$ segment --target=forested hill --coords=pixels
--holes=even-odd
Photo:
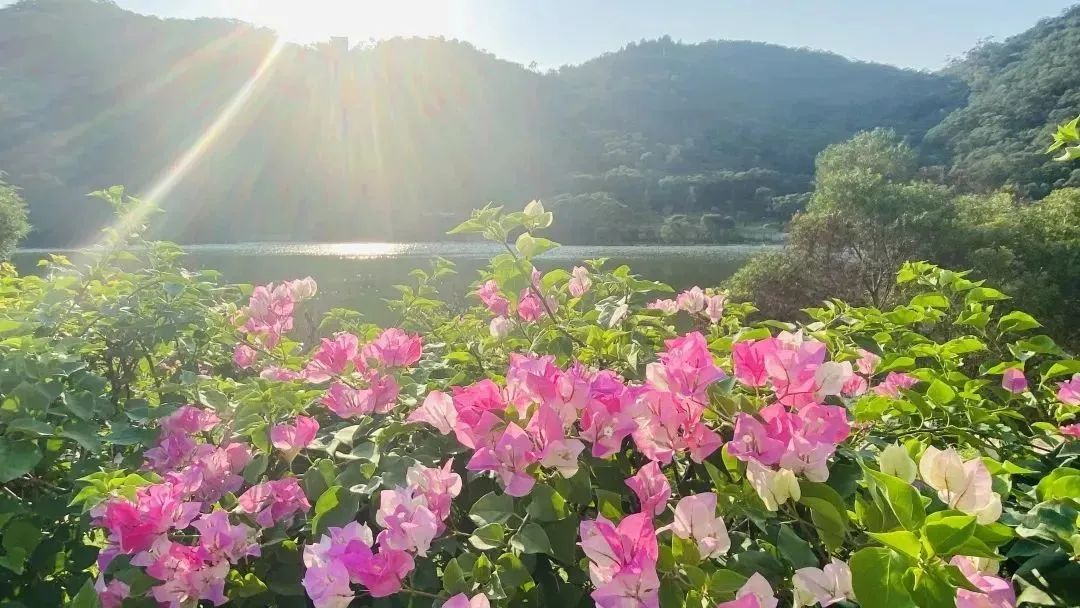
[[[934,75],[848,60],[832,54],[749,42],[676,43],[666,38],[631,45],[582,64],[543,74],[506,62],[461,42],[409,39],[352,48],[286,45],[275,55],[273,32],[222,19],[166,20],[129,13],[107,2],[87,0],[28,0],[0,9],[0,167],[29,201],[34,229],[27,245],[79,244],[92,239],[109,212],[85,200],[84,193],[112,184],[126,184],[136,194],[166,183],[164,236],[182,241],[409,239],[435,238],[464,211],[491,199],[514,203],[540,196],[563,209],[569,240],[590,240],[615,209],[644,223],[675,213],[712,212],[742,220],[783,217],[809,187],[814,155],[826,145],[873,126],[891,126],[914,143],[968,98],[963,75]],[[220,121],[233,100],[234,119]]]
[[[1058,17],[1044,20],[1026,32],[997,43],[985,43],[971,50],[965,58],[948,68],[945,73],[962,79],[971,87],[970,103],[954,112],[928,135],[925,149],[927,153],[952,166],[950,179],[967,190],[988,191],[1007,185],[1028,198],[1041,198],[1057,187],[1080,186],[1080,170],[1069,164],[1054,162],[1043,152],[1056,125],[1071,119],[1080,111],[1080,6],[1075,6]]]

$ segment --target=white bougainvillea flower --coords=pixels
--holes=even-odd
[[[701,558],[709,559],[727,553],[731,544],[724,521],[716,515],[717,496],[710,492],[685,497],[679,500],[675,509],[674,521],[670,528],[675,535],[683,539],[695,539]]]
[[[1000,497],[992,490],[992,478],[984,463],[978,457],[964,462],[954,448],[942,450],[930,446],[925,450],[919,465],[919,471],[924,481],[937,491],[939,498],[951,508],[976,516],[980,524],[992,523],[1000,517],[1002,510]]]
[[[879,469],[883,473],[897,477],[911,484],[915,480],[917,473],[917,466],[915,462],[908,453],[906,449],[897,444],[892,444],[885,447],[878,458]]]
[[[767,509],[771,511],[777,511],[780,505],[789,500],[798,501],[801,497],[801,491],[798,480],[793,472],[787,469],[773,470],[759,463],[755,460],[749,460],[747,467],[747,478],[764,503]]]
[[[837,603],[847,599],[854,599],[850,567],[845,563],[834,558],[823,568],[808,567],[796,570],[793,579],[795,607],[810,606],[819,603],[823,608]]]

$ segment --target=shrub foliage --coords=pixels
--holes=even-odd
[[[437,289],[452,267],[443,260],[413,274],[390,306],[401,315],[396,328],[375,328],[354,311],[334,310],[318,324],[319,343],[300,343],[302,311],[318,289],[310,278],[254,287],[222,284],[215,273],[186,271],[177,246],[142,241],[144,206],[115,189],[104,194],[123,218],[86,259],[50,258],[42,277],[5,272],[0,281],[0,596],[12,606],[193,606],[198,603],[239,606],[719,606],[753,608],[781,605],[942,606],[1078,605],[1078,517],[1080,366],[1028,314],[1008,308],[1008,295],[960,273],[916,261],[903,264],[891,287],[902,303],[889,308],[855,307],[835,299],[809,310],[807,323],[746,322],[753,309],[709,288],[680,292],[600,260],[540,275],[529,260],[557,245],[541,236],[553,218],[538,202],[516,213],[489,206],[455,229],[503,243],[468,302],[442,302]]]

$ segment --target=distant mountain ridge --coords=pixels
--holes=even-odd
[[[961,74],[931,74],[848,60],[834,54],[747,42],[678,43],[666,38],[633,44],[578,65],[540,74],[453,40],[395,39],[343,53],[331,45],[284,46],[250,89],[250,97],[163,200],[162,236],[184,242],[283,240],[436,239],[467,210],[491,200],[516,204],[538,196],[564,205],[571,213],[585,205],[621,205],[630,218],[709,212],[751,219],[784,216],[774,201],[809,189],[814,155],[825,146],[876,125],[893,128],[915,143],[967,100],[968,88]],[[84,193],[119,182],[136,194],[150,191],[191,150],[275,47],[274,33],[239,22],[215,19],[175,20],[137,15],[100,0],[25,0],[0,10],[0,167],[28,200],[35,229],[26,245],[77,245],[93,239],[109,213],[84,199]]]

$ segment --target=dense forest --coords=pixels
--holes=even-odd
[[[810,188],[814,155],[827,145],[871,127],[888,126],[915,143],[966,99],[966,86],[958,78],[851,61],[833,54],[750,42],[712,42],[690,45],[664,38],[632,44],[579,65],[542,73],[502,60],[462,42],[433,39],[395,39],[368,45],[283,46],[255,81],[241,107],[161,202],[168,215],[163,236],[186,242],[262,240],[434,239],[472,208],[489,200],[517,202],[543,196],[562,210],[565,241],[653,239],[667,216],[712,214],[716,226],[789,217]],[[139,195],[152,191],[202,137],[275,47],[274,33],[242,23],[215,19],[165,20],[127,12],[107,2],[87,0],[25,0],[0,10],[0,167],[29,203],[34,228],[27,245],[85,243],[108,213],[84,202],[86,192],[120,182]],[[638,221],[618,227],[597,225],[591,218],[609,216],[613,204]]]

